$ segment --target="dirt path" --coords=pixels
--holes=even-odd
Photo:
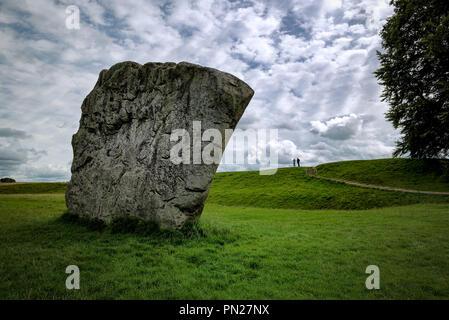
[[[449,197],[449,192],[424,191],[416,190],[391,187],[374,185],[344,180],[324,177],[316,175],[315,170],[313,167],[308,167],[306,173],[310,176],[321,179],[337,182],[343,183],[356,186],[368,188],[378,189],[392,191],[396,191],[414,193],[426,194],[439,195],[448,195]]]

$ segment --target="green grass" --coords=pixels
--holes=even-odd
[[[28,183],[6,184],[0,184],[0,194],[48,194],[61,193],[65,193],[67,185],[67,183],[61,183]]]
[[[304,168],[286,168],[271,176],[262,176],[257,172],[218,173],[215,178],[199,225],[184,232],[162,230],[134,221],[118,221],[106,228],[94,221],[89,222],[64,215],[66,209],[64,200],[65,184],[40,183],[5,185],[0,186],[0,299],[433,299],[449,298],[449,197],[366,189],[306,176]],[[65,289],[65,268],[73,263],[81,269],[81,290],[72,291]],[[365,287],[367,265],[378,265],[381,273],[381,290],[368,291]],[[414,182],[424,187],[429,184],[427,174]],[[444,184],[440,178],[437,183]]]
[[[361,211],[309,210],[292,210],[234,207],[226,207],[208,203],[200,222],[206,236],[188,238],[183,236],[162,237],[158,234],[151,236],[92,231],[86,226],[70,223],[60,218],[65,209],[63,194],[31,195],[0,195],[0,299],[234,299],[410,299],[449,298],[449,204],[431,204]],[[381,290],[370,291],[365,288],[365,268],[370,264],[378,265],[381,273]],[[72,264],[79,265],[81,272],[81,289],[70,291],[65,288],[65,268]]]
[[[428,191],[438,191],[449,192],[449,160],[417,160],[396,158],[396,159],[361,160],[337,162],[324,164],[317,166],[317,172],[320,176],[364,183],[377,185]]]
[[[305,168],[283,168],[273,175],[260,175],[258,171],[248,172],[237,172],[217,173],[211,187],[207,202],[222,205],[259,207],[266,208],[301,209],[365,209],[424,203],[449,203],[449,196],[441,195],[428,195],[370,189],[357,187],[307,176]]]
[[[307,176],[305,168],[283,168],[273,175],[260,175],[258,171],[217,173],[212,184],[207,202],[227,206],[244,206],[268,208],[297,209],[324,209],[353,210],[406,205],[422,203],[449,203],[449,197],[444,195],[428,195],[368,189],[325,180],[321,180],[313,177]],[[64,193],[66,189],[66,183],[30,183],[23,184],[0,185],[0,194],[27,194]],[[328,165],[319,166],[319,174],[327,177],[325,169]],[[369,165],[371,161],[363,161],[361,167]],[[340,162],[334,164],[345,166],[347,162]],[[424,181],[420,189],[428,187]],[[443,188],[444,184],[440,179],[440,188]],[[332,162],[328,167],[333,168]]]

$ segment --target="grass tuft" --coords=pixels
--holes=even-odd
[[[60,219],[63,221],[74,224],[75,223],[85,227],[90,230],[93,231],[103,231],[106,229],[106,225],[101,219],[83,217],[67,212],[66,212],[61,215]]]
[[[197,221],[187,224],[184,228],[179,230],[159,227],[157,223],[140,219],[140,218],[128,216],[124,217],[114,217],[110,223],[106,223],[101,220],[88,218],[65,212],[59,219],[65,223],[76,224],[85,227],[89,230],[94,231],[105,231],[111,234],[133,234],[137,236],[142,236],[160,240],[167,240],[175,244],[180,244],[187,240],[196,240],[209,237],[211,241],[221,245],[233,242],[237,239],[232,236],[230,230],[216,227],[203,223]]]

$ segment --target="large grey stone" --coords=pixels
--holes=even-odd
[[[102,71],[94,88],[84,100],[79,130],[72,138],[74,157],[72,165],[72,176],[66,192],[66,203],[70,213],[108,221],[114,216],[132,216],[154,221],[163,227],[182,228],[186,223],[196,220],[200,215],[218,164],[174,164],[170,159],[170,149],[176,142],[170,142],[170,133],[176,129],[186,129],[192,138],[192,121],[201,121],[202,130],[213,128],[219,129],[224,139],[224,129],[234,129],[254,93],[247,84],[228,73],[184,62],[178,63],[148,63],[143,65],[133,62],[122,62]]]

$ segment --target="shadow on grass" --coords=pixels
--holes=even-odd
[[[213,226],[212,225],[198,222],[188,224],[184,228],[180,230],[164,228],[159,227],[156,222],[142,220],[135,217],[115,217],[110,223],[106,223],[99,219],[94,219],[83,217],[65,212],[55,221],[58,223],[80,226],[90,231],[110,234],[112,236],[120,234],[127,235],[134,237],[139,237],[164,244],[180,245],[190,241],[203,240],[210,243],[217,243],[221,245],[234,242],[238,239],[238,235],[225,228]]]

